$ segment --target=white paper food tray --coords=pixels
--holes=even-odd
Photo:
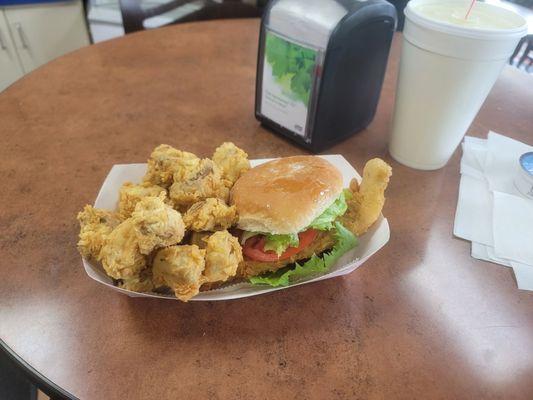
[[[306,280],[284,287],[274,287],[255,285],[248,283],[229,284],[225,287],[200,293],[189,301],[214,301],[235,299],[263,294],[296,286],[344,275],[352,272],[360,266],[388,242],[390,235],[389,225],[387,219],[381,216],[368,232],[359,238],[359,246],[342,256],[331,268],[329,273],[312,279]],[[134,182],[140,182],[146,171],[146,164],[123,164],[113,166],[106,178],[94,203],[94,207],[111,210],[117,209],[120,186],[127,181]],[[98,264],[82,259],[85,270],[91,278],[115,291],[121,292],[132,297],[142,297],[172,299],[177,300],[174,296],[151,293],[139,293],[116,287]],[[325,155],[321,157],[327,160],[340,170],[343,176],[344,186],[348,187],[350,180],[355,177],[360,181],[361,177],[342,155]],[[271,160],[270,159],[251,160],[251,166],[256,166]]]

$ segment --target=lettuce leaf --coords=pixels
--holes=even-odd
[[[264,250],[268,251],[272,251],[276,252],[278,256],[282,254],[288,247],[297,247],[299,244],[299,239],[298,234],[266,234],[266,239],[264,247]]]
[[[252,284],[268,285],[273,287],[286,286],[293,282],[313,276],[322,274],[328,271],[333,264],[344,254],[356,246],[358,243],[357,237],[339,222],[334,222],[333,225],[336,230],[335,235],[336,243],[332,249],[328,252],[323,254],[321,257],[314,255],[307,261],[303,264],[295,263],[294,268],[287,267],[274,272],[255,277],[248,278]]]
[[[319,230],[328,230],[333,228],[335,226],[333,224],[336,219],[344,214],[347,210],[347,206],[346,199],[351,196],[351,192],[345,189],[338,198],[334,201],[332,205],[328,208],[310,224],[310,227]]]
[[[345,189],[332,205],[313,221],[305,230],[312,228],[319,230],[329,230],[334,228],[334,221],[345,213],[347,209],[346,200],[351,197],[351,193],[349,190]],[[299,238],[297,233],[291,234],[273,234],[257,232],[251,232],[245,231],[241,238],[241,244],[245,243],[247,239],[256,235],[264,235],[266,238],[264,250],[269,251],[274,251],[279,256],[289,247],[297,247],[299,244]]]

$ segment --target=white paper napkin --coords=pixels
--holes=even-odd
[[[466,136],[463,145],[462,143],[463,155],[461,162],[461,174],[468,175],[486,182],[486,180],[484,173],[484,167],[486,162],[487,152],[487,140]]]
[[[533,291],[533,266],[519,263],[511,262],[512,266],[517,282],[518,288],[522,290],[528,290]]]
[[[519,289],[533,290],[533,201],[521,196],[514,186],[513,179],[519,167],[518,159],[524,152],[533,151],[533,147],[490,131],[486,140],[466,136],[462,145],[463,155],[461,162],[461,177],[457,207],[454,225],[454,235],[472,241],[471,253],[472,257],[513,268]]]
[[[492,246],[488,246],[477,242],[472,242],[471,249],[471,253],[472,257],[478,259],[498,264],[508,267],[511,267],[511,262],[505,259],[497,257]]]
[[[533,265],[533,201],[522,197],[495,191],[494,196],[493,218],[494,248],[496,256],[499,257],[530,265]]]
[[[459,192],[459,199],[455,217],[454,230],[454,235],[461,238],[486,245],[493,246],[492,215],[492,195],[488,188],[486,181],[482,181],[466,174],[461,177]]]
[[[533,151],[533,147],[518,141],[493,132],[489,132],[487,142],[487,157],[485,165],[485,175],[489,183],[490,190],[511,194],[520,195],[516,189],[513,182],[515,176],[519,168],[518,160],[521,155],[527,152]]]

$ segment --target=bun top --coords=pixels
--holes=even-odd
[[[294,156],[274,160],[255,167],[243,174],[234,185],[231,192],[231,204],[236,206],[239,217],[237,226],[241,229],[253,232],[260,232],[278,234],[297,233],[305,228],[337,199],[343,188],[343,180],[340,171],[327,161],[317,156]]]

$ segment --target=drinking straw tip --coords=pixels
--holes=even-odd
[[[469,16],[476,2],[476,0],[472,0],[472,1],[465,16],[465,20],[468,19]]]

